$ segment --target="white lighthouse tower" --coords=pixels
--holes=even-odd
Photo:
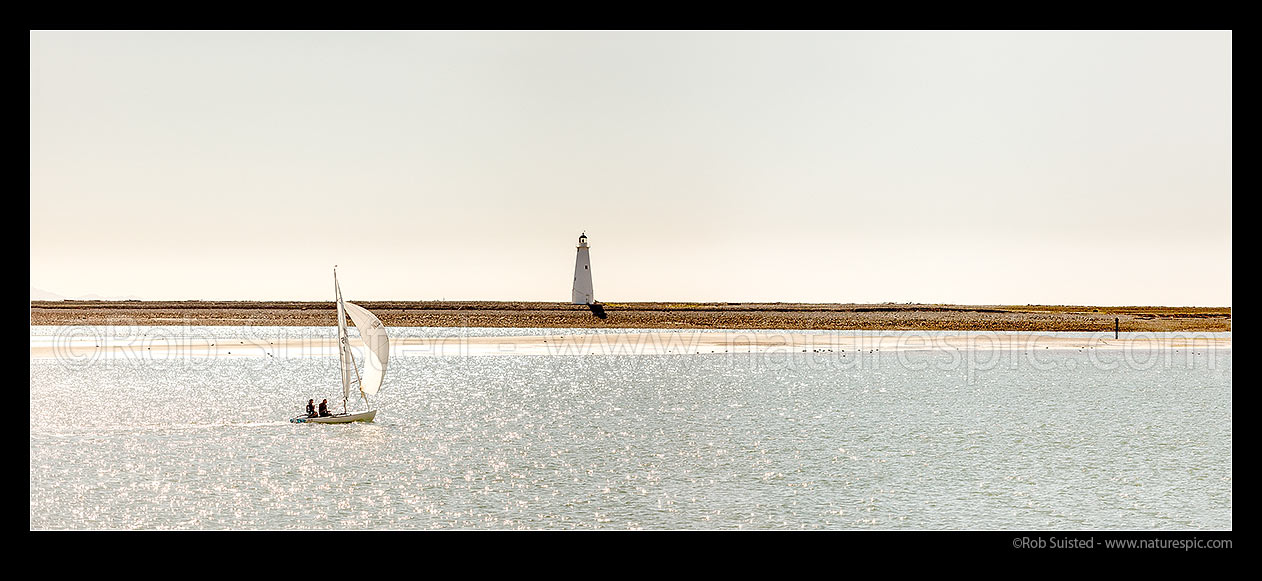
[[[572,294],[572,304],[594,304],[594,294],[591,274],[589,249],[585,232],[579,237]]]

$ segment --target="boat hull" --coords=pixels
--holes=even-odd
[[[291,423],[323,423],[330,424],[360,422],[371,422],[375,417],[377,410],[369,410],[369,411],[351,414],[338,414],[330,416],[318,417],[310,417],[302,416],[290,419]]]

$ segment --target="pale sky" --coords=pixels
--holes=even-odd
[[[344,293],[350,300],[569,300],[577,236],[589,234],[596,299],[606,301],[939,302],[968,304],[1231,305],[1232,82],[1229,32],[35,32],[30,33],[30,286],[66,296],[97,295],[159,299],[332,300],[331,268],[337,263]]]

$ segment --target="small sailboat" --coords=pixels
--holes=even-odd
[[[389,339],[384,326],[378,318],[367,310],[353,303],[344,301],[338,283],[335,266],[334,274],[338,324],[338,340],[343,392],[343,413],[317,417],[300,416],[290,419],[294,423],[345,423],[374,420],[377,410],[372,408],[368,398],[378,392],[384,380],[389,354]],[[363,375],[359,370],[349,343],[346,321],[348,314],[358,331],[366,349]],[[356,386],[367,410],[351,413],[348,408],[352,385]]]

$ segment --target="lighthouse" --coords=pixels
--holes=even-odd
[[[589,305],[595,303],[592,279],[591,274],[589,248],[585,232],[579,237],[578,242],[572,293],[572,304],[585,304]]]

